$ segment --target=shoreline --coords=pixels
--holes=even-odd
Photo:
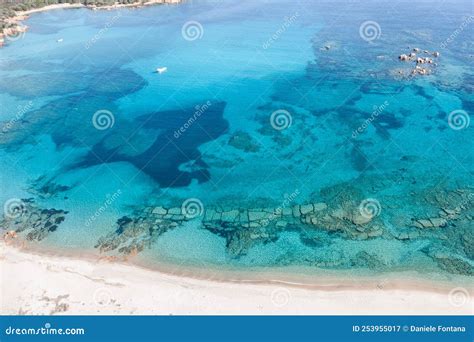
[[[382,273],[370,270],[356,268],[358,275],[354,274],[354,270],[320,268],[303,265],[281,266],[256,266],[248,267],[242,266],[209,264],[204,261],[199,265],[193,265],[167,260],[145,260],[146,256],[139,259],[135,253],[127,256],[107,255],[90,249],[66,248],[45,244],[32,243],[19,236],[13,238],[5,235],[0,240],[0,246],[8,246],[21,252],[41,257],[47,257],[76,260],[77,259],[93,263],[100,262],[120,265],[168,275],[223,283],[238,284],[259,284],[276,285],[281,284],[286,286],[329,291],[338,290],[379,289],[381,288],[395,290],[410,290],[437,293],[446,293],[454,287],[460,286],[473,289],[472,282],[469,276],[433,273],[421,274],[415,271],[409,270],[394,271]]]
[[[138,8],[155,5],[164,4],[178,4],[184,0],[150,0],[145,2],[138,1],[130,4],[124,4],[116,3],[112,5],[105,5],[101,6],[91,5],[85,5],[81,3],[66,3],[47,5],[39,8],[35,8],[24,11],[16,11],[14,16],[6,18],[5,22],[11,25],[12,27],[4,28],[0,34],[0,48],[5,46],[7,40],[15,41],[19,35],[23,35],[28,30],[28,26],[24,25],[23,21],[27,20],[31,14],[60,9],[73,9],[86,8],[92,10],[110,10],[124,8]]]
[[[264,281],[226,281],[194,277],[189,273],[176,275],[149,269],[129,263],[94,259],[90,256],[72,257],[49,255],[13,246],[0,241],[0,274],[2,286],[0,301],[1,314],[192,314],[263,314],[270,315],[297,314],[312,315],[331,314],[337,315],[350,314],[443,314],[449,315],[472,314],[474,306],[473,290],[454,286],[432,286],[401,282],[396,286],[385,286],[378,288],[362,281],[357,286],[341,279],[337,282],[325,278],[312,286],[305,284],[270,280]],[[465,296],[463,305],[459,305],[450,294],[456,288]]]
[[[358,268],[338,271],[335,266],[328,270],[309,266],[253,267],[236,266],[232,271],[233,263],[223,262],[222,268],[197,261],[198,266],[174,265],[168,259],[160,258],[161,252],[144,250],[143,254],[135,255],[140,249],[134,244],[127,245],[129,257],[100,254],[90,239],[80,240],[83,250],[67,235],[54,241],[67,241],[56,249],[46,243],[0,240],[0,313],[29,314],[375,314],[472,314],[474,286],[471,277],[450,276],[427,267],[422,271],[426,259],[411,258],[411,253],[402,259],[404,267],[414,270],[408,272],[396,261],[387,263],[394,272],[382,273],[386,264],[360,258],[362,262],[350,259],[340,265],[369,265],[378,271],[364,272]],[[436,245],[436,252],[444,252],[444,247],[450,251],[459,246],[463,255],[468,255],[470,245],[460,244],[466,235],[470,244],[469,228],[472,217],[467,212],[461,224],[452,227],[438,217],[422,219],[421,230],[448,226],[446,234],[433,234],[433,238],[451,239],[457,243]],[[128,218],[134,222],[124,236],[153,243],[151,231],[155,227],[146,225],[157,217],[146,216],[146,224],[140,227],[141,221],[133,221],[136,217]],[[250,212],[262,214],[265,210],[251,207],[243,210],[246,221],[222,218],[229,214],[218,213],[217,228],[224,230],[228,227],[220,222],[236,222],[237,227],[250,227]],[[446,206],[436,205],[442,210],[467,206],[472,194],[453,201],[447,188],[440,203],[446,198]],[[38,224],[29,220],[19,220],[19,224],[37,226],[38,240],[54,229],[41,215]],[[306,259],[306,249],[294,254],[310,263],[331,266],[331,260],[320,264],[317,256]],[[395,229],[388,235],[401,240],[416,239],[419,234],[400,233]],[[263,228],[257,235],[248,229],[247,246],[249,239],[266,239],[267,231]],[[338,211],[336,216],[356,224],[356,216]],[[335,244],[333,250],[344,255],[351,247]],[[164,243],[173,248],[182,235],[178,235]],[[179,258],[187,256],[188,246],[175,252]],[[96,243],[101,248],[114,241],[123,230],[102,244]],[[445,268],[459,273],[463,270],[455,264]],[[459,306],[453,291],[466,298]],[[153,212],[151,207],[147,204],[143,206],[145,213]],[[302,212],[302,206],[298,204],[296,210],[298,218]],[[158,207],[168,215],[171,208]],[[429,95],[425,94],[418,101],[429,100]],[[358,225],[367,240],[369,234]],[[118,254],[118,248],[104,249]],[[45,212],[65,211],[44,208]],[[360,91],[360,98],[370,94]],[[242,246],[236,245],[229,251],[234,251]],[[386,252],[382,244],[378,253]],[[306,215],[305,222],[315,218]],[[372,182],[370,178],[360,188]],[[16,236],[15,229],[7,233]],[[49,10],[42,8],[32,13]],[[52,187],[62,185],[51,182]],[[259,253],[251,257],[258,260]],[[172,219],[182,223],[182,218]],[[374,248],[375,243],[364,248]],[[120,7],[132,7],[132,3]],[[173,212],[183,214],[182,209]],[[237,257],[240,253],[228,254]],[[65,218],[61,214],[58,222]],[[73,224],[69,228],[80,228]],[[416,196],[413,203],[419,203]],[[315,204],[308,205],[315,210]]]

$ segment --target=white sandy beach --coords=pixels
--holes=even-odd
[[[64,3],[62,4],[56,4],[48,5],[43,7],[30,9],[30,10],[15,12],[20,16],[26,16],[35,13],[59,9],[70,9],[86,7],[82,4],[76,4]]]
[[[335,315],[350,314],[445,314],[451,315],[462,314],[471,315],[474,307],[472,292],[461,304],[453,305],[447,291],[425,291],[405,289],[393,289],[389,290],[369,289],[319,290],[268,284],[258,284],[223,282],[180,277],[125,264],[34,254],[0,242],[0,274],[1,292],[0,300],[1,314],[65,314],[69,315],[102,314],[137,314],[182,315],[205,314],[256,314],[276,315],[283,314],[327,314]]]

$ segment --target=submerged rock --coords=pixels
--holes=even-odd
[[[399,57],[399,58],[401,61],[405,61],[409,60],[409,56],[408,56],[405,54],[401,54]]]
[[[246,152],[257,152],[260,150],[260,146],[256,143],[255,143],[253,139],[248,133],[239,131],[232,135],[228,143],[232,146],[240,150],[242,150]]]
[[[437,244],[430,247],[429,257],[435,259],[440,268],[450,273],[465,274],[471,273],[467,259],[474,254],[474,234],[468,234],[473,195],[471,190],[447,190],[447,186],[439,189],[426,189],[426,193],[410,192],[410,197],[398,202],[390,197],[390,202],[382,197],[378,198],[387,210],[386,214],[363,215],[359,204],[368,197],[352,181],[321,189],[318,194],[309,196],[317,200],[289,206],[275,207],[252,206],[248,208],[239,207],[240,203],[227,203],[223,206],[207,206],[199,218],[202,228],[225,239],[226,250],[230,258],[238,259],[248,254],[251,249],[258,245],[272,243],[278,240],[283,232],[299,233],[302,243],[314,249],[322,246],[333,236],[346,240],[397,239],[401,243],[417,239],[429,242],[432,237]],[[117,227],[115,231],[101,238],[95,246],[103,252],[115,252],[125,255],[133,255],[147,249],[164,233],[185,223],[189,219],[178,213],[180,208],[158,206],[139,211],[128,217],[124,217],[117,221]],[[383,262],[369,250],[350,258],[340,258],[336,261],[324,260],[308,260],[309,264],[321,267],[341,266],[348,267],[355,265],[372,268],[385,267]],[[459,257],[440,257],[436,252],[441,248],[452,251],[458,251]],[[382,179],[377,182],[370,179],[370,189],[384,189],[386,182]],[[423,208],[426,217],[413,217],[409,208]],[[402,217],[391,213],[391,207],[406,212]],[[358,183],[365,184],[366,180],[359,178]],[[289,261],[282,256],[282,262]]]
[[[411,76],[422,75],[428,75],[432,73],[432,70],[426,67],[423,68],[419,65],[425,64],[429,64],[434,65],[433,60],[427,57],[417,57],[417,53],[419,53],[422,51],[418,48],[413,48],[412,52],[408,54],[402,54],[398,57],[400,61],[408,61],[415,62],[415,67],[411,70],[410,74]],[[402,76],[405,74],[402,69],[397,71],[399,72],[394,75],[397,77]],[[439,54],[436,51],[433,55],[438,58]],[[424,50],[425,55],[429,50]]]
[[[20,199],[8,202],[5,207],[9,206],[6,211],[3,218],[0,222],[0,226],[2,230],[6,230],[13,234],[13,233],[17,234],[24,233],[27,240],[34,240],[39,241],[44,239],[49,234],[55,231],[64,220],[68,212],[63,210],[53,209],[45,209],[38,206],[33,199]]]
[[[474,267],[466,261],[461,259],[462,258],[447,256],[435,256],[434,258],[439,266],[443,269],[450,273],[470,276],[474,275]]]
[[[158,207],[158,210],[154,210],[149,214],[142,213],[142,215],[132,218],[125,216],[117,220],[117,226],[116,230],[100,238],[94,247],[99,249],[102,252],[117,251],[122,254],[131,255],[138,253],[149,247],[158,237],[167,231],[177,227],[182,222],[186,220],[185,215],[173,215],[168,219],[164,218],[169,215],[162,216],[165,211],[168,213],[177,208],[167,210],[162,207]]]
[[[378,269],[382,268],[387,265],[375,254],[372,254],[365,251],[362,251],[357,253],[355,257],[351,259],[352,266],[359,267],[366,267],[370,269]]]

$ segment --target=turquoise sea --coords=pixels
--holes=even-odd
[[[29,31],[11,39],[0,51],[0,197],[4,213],[0,226],[5,231],[14,230],[35,247],[123,257],[152,266],[162,263],[220,269],[281,269],[285,266],[301,267],[319,274],[336,271],[385,273],[410,272],[425,277],[471,277],[474,273],[474,121],[474,78],[473,9],[471,1],[399,1],[197,0],[179,4],[107,11],[83,9],[49,11],[35,14],[25,21]],[[408,62],[399,60],[400,55],[414,53]]]

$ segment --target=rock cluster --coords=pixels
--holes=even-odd
[[[474,269],[472,261],[474,257],[474,190],[470,188],[450,190],[443,184],[439,187],[428,191],[424,197],[424,203],[425,208],[432,208],[431,212],[436,213],[425,218],[413,218],[413,226],[417,228],[421,235],[433,239],[431,244],[424,252],[442,269],[452,274],[474,275]]]
[[[224,238],[229,256],[233,258],[245,256],[253,246],[277,241],[283,232],[299,232],[301,242],[314,248],[324,245],[327,238],[334,236],[349,240],[364,240],[379,238],[387,240],[396,239],[401,241],[419,239],[424,242],[418,253],[423,253],[433,260],[433,265],[452,274],[473,275],[474,243],[474,190],[470,188],[449,189],[446,185],[411,194],[412,198],[405,198],[399,202],[394,198],[388,199],[378,195],[384,206],[375,216],[368,216],[361,211],[360,204],[364,194],[350,183],[342,183],[321,190],[318,194],[309,196],[318,199],[305,204],[288,203],[280,207],[256,207],[244,208],[232,205],[225,207],[210,206],[192,215],[180,207],[169,207],[159,206],[142,209],[119,219],[115,230],[99,239],[95,247],[103,253],[116,253],[111,257],[132,256],[148,248],[163,234],[191,220],[199,220],[203,228]],[[6,240],[13,240],[24,233],[26,240],[42,240],[50,233],[56,231],[68,212],[61,210],[40,208],[30,199],[21,200],[20,210],[12,213],[0,222]],[[335,249],[334,254],[324,258],[308,259],[308,264],[320,267],[367,267],[377,269],[389,265],[377,254],[369,250],[361,251],[354,255],[343,255]],[[372,190],[378,192],[383,184],[372,182]],[[366,180],[358,179],[363,184]]]
[[[6,38],[7,40],[12,37],[17,37],[23,35],[27,31],[28,27],[19,23],[27,18],[27,16],[17,16],[12,18],[0,18],[0,23],[4,27],[2,31],[0,28],[0,47],[4,47]]]
[[[310,243],[312,230],[318,230],[341,233],[346,238],[363,240],[378,237],[383,234],[382,225],[378,218],[364,217],[358,209],[359,202],[351,200],[340,202],[336,200],[330,204],[319,202],[275,208],[228,208],[210,207],[205,209],[198,218],[202,222],[202,226],[213,233],[225,238],[228,253],[233,257],[238,257],[246,254],[251,247],[257,244],[276,241],[283,230],[298,230]],[[190,219],[181,212],[181,208],[165,208],[161,206],[149,209],[137,214],[135,218],[124,217],[117,221],[118,227],[115,231],[100,239],[96,245],[102,253],[114,250],[126,255],[139,252],[148,247],[158,236]]]
[[[139,253],[149,246],[161,235],[167,231],[177,226],[188,219],[181,213],[181,208],[176,208],[166,209],[162,207],[150,208],[132,218],[125,216],[121,218],[117,221],[117,229],[105,236],[100,238],[94,248],[99,248],[100,252],[107,252],[115,250],[122,254],[129,255]]]
[[[418,228],[435,228],[444,227],[447,225],[447,221],[445,218],[437,217],[433,217],[435,218],[419,219],[414,222],[414,226]]]
[[[6,230],[10,237],[14,234],[25,233],[26,240],[34,240],[39,241],[45,238],[50,233],[56,231],[58,227],[65,219],[67,211],[55,209],[45,209],[37,206],[32,199],[23,199],[21,202],[21,209],[12,215],[5,215],[3,219],[0,222],[0,226],[2,230]]]
[[[423,50],[423,53],[419,48],[415,48],[408,54],[403,54],[399,55],[399,60],[406,62],[415,62],[415,67],[411,70],[411,75],[428,75],[433,71],[429,68],[420,65],[430,64],[435,65],[433,59],[427,56],[423,57],[416,54],[421,53],[432,56],[436,58],[440,56],[439,52],[435,52],[431,53],[427,50]]]
[[[453,191],[445,190],[434,191],[430,192],[426,198],[426,201],[437,209],[437,214],[429,217],[419,218],[415,218],[413,221],[413,226],[420,229],[431,228],[442,228],[454,223],[463,217],[463,214],[470,210],[472,210],[474,201],[474,192],[468,189],[458,189]]]
[[[118,220],[116,230],[100,239],[96,246],[103,252],[116,252],[122,255],[132,255],[150,247],[153,242],[162,234],[191,220],[199,220],[203,228],[225,239],[228,255],[232,258],[238,258],[245,255],[255,246],[277,241],[283,232],[299,232],[301,242],[314,248],[322,246],[333,236],[349,240],[366,240],[378,238],[388,240],[394,239],[404,241],[419,239],[423,242],[419,250],[413,253],[422,253],[433,260],[433,266],[454,274],[472,275],[473,269],[470,262],[474,257],[474,233],[473,229],[474,203],[474,190],[469,188],[452,190],[444,184],[438,188],[427,188],[425,192],[413,192],[410,197],[397,198],[393,197],[385,198],[378,192],[386,186],[382,179],[379,184],[371,179],[358,179],[360,184],[370,181],[372,190],[378,193],[381,204],[381,211],[372,217],[362,213],[359,206],[365,194],[351,183],[342,183],[324,189],[309,197],[318,199],[305,204],[290,203],[281,207],[253,207],[245,208],[230,204],[223,207],[211,206],[204,208],[195,218],[190,218],[182,212],[181,207],[150,207]],[[341,255],[336,249],[333,256],[322,259],[307,259],[308,264],[320,267],[387,267],[379,255],[368,250],[359,252],[355,255]]]

